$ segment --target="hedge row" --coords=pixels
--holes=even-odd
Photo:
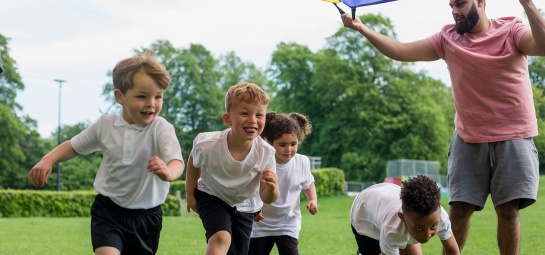
[[[22,190],[0,190],[0,217],[89,217],[91,206],[97,193],[96,191],[44,191]],[[316,181],[315,182],[318,197],[338,195],[344,193],[344,174],[342,170],[335,168],[324,168],[311,171]],[[185,181],[176,181],[171,183],[170,191],[165,202],[162,206],[163,216],[179,216],[181,210],[186,208],[180,208],[181,201],[175,196],[178,190],[181,198],[185,199]]]
[[[19,190],[0,190],[0,217],[89,217],[91,206],[97,193],[94,191],[72,191],[68,192]],[[163,215],[168,216],[176,216],[180,215],[179,206],[179,201],[175,196],[169,195],[162,207]]]
[[[315,179],[315,184],[318,198],[328,196],[332,196],[344,194],[344,183],[345,179],[343,171],[337,168],[323,168],[321,169],[312,170],[312,173]]]
[[[312,170],[312,173],[315,179],[315,184],[317,191],[318,197],[329,196],[344,194],[344,172],[337,168],[323,168],[321,169]],[[170,194],[176,195],[176,191],[180,191],[180,194],[183,199],[185,199],[185,181],[175,181],[171,183]]]

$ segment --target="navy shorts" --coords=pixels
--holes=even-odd
[[[278,251],[278,255],[298,255],[298,239],[291,236],[285,235],[279,236],[270,236],[255,238],[251,238],[250,245],[249,254],[261,255],[263,254],[267,255],[271,252],[274,245],[276,244]]]
[[[194,194],[197,204],[197,208],[204,228],[207,242],[212,235],[219,231],[224,230],[231,234],[231,244],[228,253],[230,255],[248,254],[248,250],[250,241],[250,237],[253,225],[253,218],[256,213],[246,213],[237,211],[236,208],[229,205],[219,198],[206,193],[195,188]]]
[[[357,232],[353,226],[352,227],[352,231],[355,237],[357,244],[358,248],[357,255],[377,255],[381,254],[380,244],[379,241],[363,235],[361,235]]]
[[[160,232],[162,228],[162,211],[160,206],[149,209],[129,209],[121,207],[116,204],[108,197],[98,194],[95,199],[91,208],[91,234],[93,250],[102,247],[108,246],[117,248],[123,254],[156,254],[159,243]]]
[[[475,205],[477,211],[482,210],[489,194],[490,194],[494,207],[513,200],[519,200],[519,209],[523,209],[536,201],[539,181],[539,170],[538,153],[532,138],[520,139],[488,143],[466,143],[455,132],[450,143],[448,158],[448,182],[449,202],[463,202]]]

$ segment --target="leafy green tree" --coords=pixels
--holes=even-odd
[[[249,82],[257,84],[270,94],[275,92],[275,88],[269,80],[265,73],[262,71],[252,63],[248,62],[244,62],[234,53],[236,52],[231,51],[221,56],[219,60],[219,69],[220,79],[219,83],[221,88],[225,93],[229,88],[229,87],[243,81]]]
[[[21,147],[25,143],[24,139],[21,135],[26,133],[27,129],[16,115],[12,113],[11,109],[5,104],[1,102],[0,107],[0,130],[3,130],[0,133],[0,188],[10,188],[20,186],[18,187],[24,186],[25,173],[19,164],[25,160],[25,155]]]
[[[545,88],[541,87],[533,86],[533,93],[537,119],[538,125],[538,129],[539,135],[534,138],[534,143],[538,152],[539,164],[540,174],[545,174],[545,97],[541,96],[545,93]]]
[[[530,57],[529,60],[529,66],[530,78],[533,85],[539,88],[545,88],[545,57]]]
[[[535,102],[536,113],[538,124],[539,135],[536,137],[534,137],[534,142],[536,147],[538,151],[539,159],[539,164],[540,174],[545,174],[545,106],[545,57],[529,57],[529,69],[531,82],[533,86],[534,104]]]
[[[66,162],[62,163],[61,184],[61,190],[65,191],[68,190],[92,190],[94,189],[93,185],[96,174],[102,161],[101,157],[102,153],[96,152],[85,156],[89,156],[90,157],[84,157],[80,156]],[[100,155],[100,157],[96,156],[90,156],[91,155]]]
[[[306,112],[313,107],[305,103],[310,103],[312,97],[315,96],[312,85],[313,77],[313,65],[315,54],[307,46],[299,45],[295,43],[279,43],[276,50],[273,53],[271,63],[268,69],[268,72],[276,86],[277,91],[273,96],[274,100],[272,100],[271,104],[273,108],[280,112],[295,111]]]
[[[8,106],[13,109],[21,109],[20,105],[16,103],[15,99],[18,91],[24,90],[24,85],[22,81],[20,76],[17,71],[16,62],[10,57],[9,52],[9,48],[8,44],[9,38],[7,38],[0,33],[0,55],[3,65],[4,72],[0,76],[0,103]]]
[[[9,54],[8,38],[0,34],[0,55],[2,59],[4,72],[0,76],[0,130],[3,130],[0,134],[0,188],[4,188],[19,189],[29,187],[26,176],[32,165],[32,161],[40,157],[47,146],[47,142],[41,139],[37,130],[37,125],[36,121],[25,115],[20,115],[21,106],[16,101],[17,92],[21,91],[25,88],[17,69],[16,62]]]
[[[10,188],[18,189],[22,188],[27,189],[35,189],[34,185],[26,183],[27,181],[27,175],[31,168],[47,153],[56,145],[56,140],[50,139],[45,139],[41,137],[37,130],[37,122],[26,115],[25,117],[21,118],[22,123],[27,129],[24,135],[20,136],[24,138],[24,141],[21,147],[23,152],[25,156],[25,160],[19,163],[21,170],[23,178],[18,180],[17,184],[10,185]],[[48,189],[52,190],[57,188],[54,182],[49,182],[44,189]]]
[[[43,155],[47,152],[47,148],[51,145],[48,141],[42,139],[36,129],[36,121],[27,117],[20,118],[6,105],[0,102],[0,130],[3,130],[0,133],[0,188],[21,189],[33,187],[27,181],[27,175],[32,166],[39,161]]]

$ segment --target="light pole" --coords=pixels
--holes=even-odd
[[[62,83],[66,82],[66,80],[56,79],[54,79],[54,81],[59,83],[59,89],[58,108],[58,125],[57,140],[59,146],[60,144],[61,122],[61,91]],[[60,191],[61,186],[61,164],[59,163],[57,163],[57,191]]]

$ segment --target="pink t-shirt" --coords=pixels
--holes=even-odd
[[[467,33],[460,35],[456,32],[454,24],[444,26],[440,32],[428,38],[439,57],[446,61],[451,78],[454,104],[456,109],[455,126],[457,133],[465,142],[474,143],[484,143],[526,138],[536,136],[538,132],[532,90],[529,77],[527,57],[517,49],[521,38],[530,29],[519,19],[512,16],[493,20],[490,28],[483,32],[475,34]]]

